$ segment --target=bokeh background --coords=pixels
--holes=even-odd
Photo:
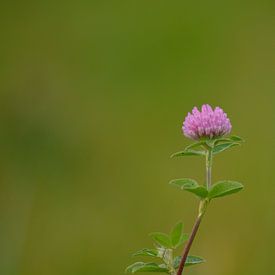
[[[171,178],[189,177],[204,181],[204,160],[199,158],[169,159],[170,154],[185,147],[190,142],[181,135],[181,124],[186,114],[195,105],[206,103],[223,107],[231,119],[234,133],[246,139],[245,145],[217,156],[214,161],[214,180],[234,179],[245,183],[245,192],[217,201],[211,205],[192,250],[192,254],[204,256],[207,260],[206,264],[191,269],[185,274],[196,275],[245,275],[274,274],[275,226],[275,212],[274,137],[275,133],[274,52],[274,1],[92,1],[5,1],[1,2],[0,85],[0,275],[122,275],[127,265],[134,261],[129,255],[137,249],[152,246],[147,233],[154,231],[168,231],[179,220],[184,220],[186,232],[190,232],[197,210],[197,202],[192,195],[176,190],[167,184]]]

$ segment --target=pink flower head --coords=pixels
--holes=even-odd
[[[187,117],[186,117],[182,127],[183,132],[186,137],[196,140],[203,138],[208,138],[210,139],[220,137],[230,133],[232,127],[230,121],[227,117],[227,114],[219,107],[217,107],[213,110],[210,105],[206,104],[201,107],[201,113],[196,106],[193,108],[192,113],[188,113]]]

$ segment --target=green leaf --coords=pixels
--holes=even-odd
[[[171,155],[171,158],[185,156],[201,156],[205,155],[205,152],[204,151],[190,150],[185,150],[183,151],[177,152]]]
[[[220,181],[216,183],[210,188],[208,197],[211,199],[228,195],[235,193],[243,189],[244,186],[240,183],[235,181]]]
[[[219,144],[214,147],[212,152],[214,153],[212,154],[217,154],[226,150],[234,146],[240,145],[239,143],[233,142],[228,142],[220,144]]]
[[[181,246],[182,245],[189,239],[189,235],[187,234],[182,234],[181,238],[176,248]]]
[[[187,146],[185,149],[187,151],[191,149],[199,147],[204,145],[207,143],[204,141],[200,141],[198,142],[192,143],[192,144]]]
[[[217,145],[221,143],[231,143],[234,141],[229,138],[219,138],[214,140],[214,145]]]
[[[223,138],[225,137],[218,138],[214,140],[214,145],[217,145],[221,143],[237,143],[239,144],[244,142],[244,140],[240,137],[238,136],[234,136],[234,135],[229,137]]]
[[[232,141],[239,142],[244,142],[244,141],[241,137],[234,135],[229,137]]]
[[[183,224],[184,223],[180,222],[175,225],[175,226],[172,230],[170,234],[171,242],[174,248],[176,248],[178,245],[181,239],[181,237],[183,233],[182,230],[183,232]]]
[[[194,265],[203,263],[206,261],[202,258],[197,256],[188,256],[186,261],[185,263],[185,267]],[[179,266],[181,260],[181,256],[176,256],[178,257],[175,257],[173,266],[176,270]]]
[[[168,271],[167,267],[163,264],[160,265],[155,263],[147,263],[141,262],[137,262],[127,267],[125,271],[126,272],[134,273],[139,272],[161,272],[168,273]]]
[[[241,137],[233,135],[234,136],[232,136],[225,138],[219,138],[215,140],[215,145],[213,149],[213,154],[217,154],[226,150],[234,146],[241,145],[244,141]]]
[[[201,186],[194,180],[192,179],[184,178],[182,179],[176,179],[169,182],[169,184],[174,185],[179,188],[186,191],[193,193],[201,198],[203,198],[207,197],[208,193],[207,189],[203,186]]]
[[[161,246],[165,247],[166,248],[172,248],[172,244],[170,238],[171,237],[166,234],[159,232],[153,232],[155,233],[151,233],[150,236],[155,242]]]
[[[158,253],[157,249],[151,249],[145,248],[141,250],[140,250],[133,254],[133,256],[145,256],[158,257]]]

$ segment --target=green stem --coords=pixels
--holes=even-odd
[[[206,211],[207,207],[209,201],[206,199],[202,200],[201,200],[199,208],[199,214],[192,229],[191,234],[187,243],[184,249],[183,254],[177,273],[177,275],[182,275],[183,270],[190,250],[193,242],[197,233],[203,217]],[[210,148],[207,150],[206,159],[206,186],[208,190],[211,186],[212,168],[212,151]]]
[[[212,151],[211,149],[208,149],[206,155],[206,186],[208,190],[209,190],[211,186],[212,170],[212,160],[213,156]]]

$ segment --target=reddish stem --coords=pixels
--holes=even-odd
[[[184,249],[182,258],[177,272],[177,275],[182,275],[182,274],[186,260],[193,242],[194,240],[199,227],[202,219],[202,215],[199,215],[194,225],[192,230],[191,235]]]

